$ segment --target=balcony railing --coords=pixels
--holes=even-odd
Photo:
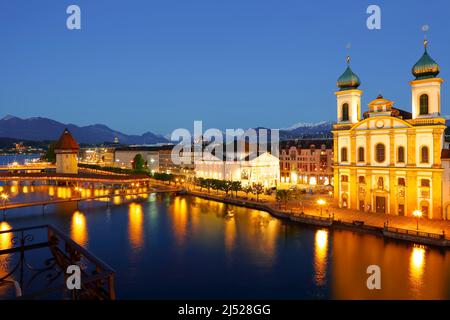
[[[51,225],[38,226],[0,231],[0,263],[0,282],[1,294],[0,299],[9,299],[13,298],[26,299],[94,299],[109,300],[115,299],[115,291],[114,284],[115,272],[106,264]],[[69,290],[66,283],[67,277],[66,270],[71,265],[76,265],[80,267],[81,273],[80,277],[81,289]]]

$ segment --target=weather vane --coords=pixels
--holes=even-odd
[[[347,51],[347,55],[346,59],[348,65],[349,64],[351,60],[350,51],[351,47],[351,43],[347,43],[346,47]]]
[[[428,30],[429,32],[429,26],[430,25],[426,24],[422,26],[422,30],[424,34],[424,46],[426,49],[428,45],[427,34]]]

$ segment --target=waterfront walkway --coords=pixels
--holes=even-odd
[[[417,220],[412,217],[408,217],[362,212],[354,210],[342,209],[331,206],[327,206],[322,209],[322,214],[317,205],[314,205],[315,197],[307,200],[299,201],[290,201],[286,204],[282,203],[280,204],[276,202],[273,196],[262,196],[258,202],[254,196],[248,197],[239,192],[236,198],[234,194],[226,196],[224,192],[220,192],[212,191],[208,194],[206,190],[191,189],[192,195],[205,196],[215,198],[220,201],[235,200],[252,205],[256,208],[265,207],[270,208],[272,212],[281,214],[289,218],[289,216],[299,216],[303,211],[304,215],[333,220],[337,222],[342,222],[350,225],[356,222],[361,225],[377,228],[381,230],[385,225],[394,228],[404,229],[413,232],[417,231]],[[450,221],[438,220],[432,220],[421,218],[419,221],[419,232],[440,235],[444,234],[445,238],[450,240]],[[331,202],[331,199],[325,199]]]

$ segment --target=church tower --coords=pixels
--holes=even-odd
[[[424,39],[424,53],[417,63],[413,67],[412,72],[416,79],[410,82],[412,90],[412,115],[413,119],[432,118],[440,117],[441,111],[440,98],[441,84],[443,83],[443,79],[437,77],[440,72],[439,65],[432,59],[428,53],[428,41]]]
[[[337,83],[339,90],[335,93],[337,97],[337,124],[352,124],[356,123],[360,121],[361,115],[360,107],[361,105],[361,99],[362,91],[357,89],[360,85],[360,80],[358,76],[351,70],[350,65],[350,58],[348,55],[347,60],[347,67],[344,73],[338,78]]]

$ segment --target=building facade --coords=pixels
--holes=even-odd
[[[360,81],[349,65],[337,82],[339,89],[336,93],[337,101],[337,123],[333,126],[334,146],[334,200],[339,207],[354,209],[367,212],[405,216],[411,216],[414,210],[421,210],[424,217],[435,219],[448,218],[443,209],[443,178],[446,174],[441,159],[444,142],[445,119],[441,117],[441,101],[440,92],[443,81],[439,76],[439,66],[428,54],[425,41],[425,52],[412,69],[415,79],[410,82],[412,102],[411,111],[407,112],[395,107],[392,101],[379,96],[368,105],[369,109],[361,118],[361,97],[363,92],[358,89]]]
[[[331,139],[311,140],[297,140],[282,141],[280,144],[280,183],[291,186],[298,185],[328,185],[333,183],[333,142]]]

